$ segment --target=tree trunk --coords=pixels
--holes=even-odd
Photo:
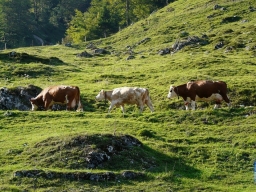
[[[126,23],[128,27],[130,23],[130,17],[129,13],[130,9],[130,0],[126,0]]]

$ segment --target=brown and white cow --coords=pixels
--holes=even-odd
[[[197,80],[199,81],[191,81],[186,84],[181,85],[177,86],[170,86],[170,89],[167,97],[170,98],[176,97],[178,96],[182,97],[185,103],[186,110],[190,109],[189,108],[189,104],[191,103],[192,110],[195,110],[195,101],[215,101],[215,105],[214,109],[218,108],[223,100],[230,106],[230,101],[227,95],[227,85],[225,82],[221,81]]]
[[[65,86],[62,85],[58,86],[52,86],[48,87],[41,91],[41,92],[37,97],[29,99],[32,105],[32,111],[33,111],[37,110],[40,106],[44,107],[45,110],[52,109],[52,106],[55,104],[67,105],[67,110],[71,110],[71,108],[75,108],[77,104],[77,111],[83,111],[82,105],[80,99],[80,91],[79,87],[75,86]]]
[[[109,113],[110,113],[114,106],[118,107],[120,106],[122,110],[123,113],[125,113],[124,105],[127,104],[133,105],[137,105],[140,109],[140,112],[143,112],[144,106],[145,105],[147,105],[153,113],[154,109],[150,98],[148,89],[144,88],[134,87],[122,87],[120,88],[116,88],[110,91],[106,91],[102,90],[99,93],[96,97],[96,100],[100,101],[101,100],[107,100],[111,102],[108,112]]]

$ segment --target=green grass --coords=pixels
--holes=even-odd
[[[152,158],[151,167],[149,167],[138,160],[137,165],[122,164],[120,159],[115,159],[104,165],[103,170],[108,170],[117,172],[128,169],[145,172],[147,177],[138,181],[130,181],[122,180],[122,187],[127,190],[135,184],[141,189],[148,190],[152,184],[155,190],[164,190],[168,188],[175,190],[197,189],[206,186],[206,190],[236,191],[253,187],[252,178],[252,164],[255,157],[255,115],[245,117],[253,109],[244,109],[218,110],[207,109],[198,111],[190,112],[179,111],[148,113],[141,115],[129,114],[124,118],[118,113],[113,113],[107,118],[105,114],[99,113],[53,112],[26,112],[12,111],[13,115],[1,119],[1,162],[2,166],[1,172],[3,183],[13,183],[19,189],[32,189],[33,179],[19,179],[11,177],[13,171],[31,169],[58,170],[62,172],[68,169],[66,164],[63,168],[58,160],[49,164],[50,151],[57,147],[57,143],[51,147],[40,145],[44,140],[65,142],[77,135],[106,134],[114,134],[118,135],[129,134],[134,136],[144,143],[144,147],[137,152],[144,155],[139,158]],[[37,182],[43,182],[35,188],[40,191],[51,186],[56,190],[62,189],[59,185],[63,182],[68,187],[73,185],[64,179],[54,184],[50,181],[44,180]],[[99,183],[81,182],[74,184],[78,187],[94,185],[100,191]],[[89,170],[81,163],[79,168],[73,169],[68,166],[71,171],[101,171],[102,169]],[[111,182],[103,189],[110,190],[118,189],[119,183]],[[151,131],[151,135],[141,136],[141,132],[146,130]],[[65,158],[65,150],[60,150],[53,155],[57,156],[60,152]],[[130,152],[123,157],[135,159]],[[76,157],[76,151],[74,146],[71,157]],[[183,187],[178,186],[183,182]],[[33,157],[36,153],[39,157]]]
[[[255,80],[256,73],[255,48],[256,43],[255,28],[255,12],[249,12],[249,1],[191,1],[180,0],[173,3],[142,20],[108,38],[93,41],[98,47],[108,49],[112,54],[96,56],[91,58],[77,58],[77,54],[85,50],[91,52],[85,47],[89,42],[69,47],[60,45],[14,49],[19,53],[26,53],[30,55],[28,59],[14,60],[4,56],[12,50],[0,51],[0,87],[11,88],[33,84],[42,88],[52,85],[66,84],[79,86],[85,111],[81,113],[62,111],[21,111],[11,110],[11,116],[5,116],[6,111],[0,111],[0,191],[143,191],[256,191],[253,179],[253,163],[256,158],[256,110],[255,105],[256,101]],[[81,163],[74,166],[73,162],[65,163],[59,158],[60,154],[76,159],[80,155],[79,149],[74,147],[69,151],[63,148],[63,142],[70,142],[78,136],[92,136],[101,135],[131,135],[143,142],[143,147],[130,150],[108,162],[96,169],[89,169]],[[183,101],[179,99],[167,100],[169,86],[182,84],[192,79],[222,80],[227,82],[233,108],[229,109],[225,103],[221,109],[213,110],[213,103],[198,102],[196,111],[183,111]],[[124,116],[119,108],[113,110],[111,114],[107,114],[108,103],[94,101],[95,97],[101,89],[111,89],[122,86],[137,86],[149,88],[155,110],[152,114],[147,107],[141,115],[135,106],[126,106],[127,112]],[[119,174],[126,169],[144,173],[144,177],[133,180],[119,178],[115,181],[102,182],[82,181],[74,181],[62,178],[49,179],[41,178],[18,178],[13,175],[14,171],[38,169],[46,171],[67,172],[99,172],[110,171]],[[189,46],[172,55],[158,56],[158,50],[171,47],[177,39],[184,40],[183,34],[200,36],[205,33],[209,38],[209,44],[202,46]],[[133,46],[135,59],[127,61],[127,45]],[[224,19],[235,15],[242,17],[241,21],[222,23]],[[225,45],[222,49],[215,50],[214,46],[220,41],[224,41]],[[225,11],[212,9],[215,4],[225,7]],[[135,45],[146,37],[150,37],[151,41]],[[233,47],[232,51],[225,53],[226,47]],[[251,5],[255,5],[255,1],[250,1]],[[56,58],[47,63],[49,58]],[[98,142],[90,146],[96,147]],[[214,16],[208,19],[209,14]],[[55,150],[58,146],[61,150]],[[47,146],[41,145],[46,142]]]

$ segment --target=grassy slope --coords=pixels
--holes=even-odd
[[[10,118],[2,115],[6,112],[1,111],[0,130],[0,175],[1,191],[21,190],[25,189],[42,191],[47,190],[59,191],[61,190],[76,191],[89,189],[111,191],[115,190],[176,191],[254,191],[252,163],[256,159],[255,108],[238,108],[241,104],[255,106],[255,77],[256,73],[255,50],[245,50],[246,45],[252,47],[256,45],[255,26],[255,12],[249,12],[249,4],[255,5],[255,1],[217,1],[205,3],[205,1],[181,1],[169,5],[150,16],[146,19],[138,22],[110,38],[94,41],[100,47],[106,47],[116,54],[79,59],[75,55],[85,50],[86,44],[77,45],[74,49],[59,45],[46,47],[21,48],[14,51],[27,53],[43,57],[57,57],[65,63],[54,64],[22,63],[1,60],[0,86],[12,87],[33,84],[43,87],[55,84],[69,84],[78,85],[81,90],[85,113],[65,112],[26,112],[12,111]],[[41,164],[40,158],[38,162],[30,162],[27,154],[30,150],[34,153],[33,145],[50,137],[71,137],[75,134],[114,133],[119,134],[130,134],[135,136],[145,144],[145,149],[152,157],[156,158],[157,166],[150,169],[134,167],[135,171],[144,171],[148,177],[138,181],[125,181],[104,183],[82,182],[71,182],[64,180],[56,180],[52,181],[41,179],[13,179],[12,173],[17,170],[26,169],[55,169],[59,171],[69,171]],[[183,105],[181,99],[167,100],[166,96],[170,84],[181,84],[191,79],[201,79],[222,80],[227,81],[234,109],[225,108],[218,110],[212,110],[213,104],[197,103],[204,110],[186,111],[177,109]],[[127,114],[123,117],[119,109],[114,110],[111,115],[106,115],[107,107],[102,103],[95,103],[94,98],[100,89],[110,89],[125,85],[130,86],[140,86],[149,88],[156,112],[151,115],[148,109],[140,115],[135,107],[127,107]],[[180,36],[184,31],[191,35],[200,36],[205,33],[209,38],[210,44],[205,46],[187,47],[173,55],[158,56],[158,50],[172,46],[177,39],[184,39]],[[134,47],[135,59],[126,61],[128,45],[133,46],[146,37],[152,38],[149,42]],[[240,21],[222,24],[223,18],[230,17],[235,15],[241,16],[243,20],[249,20],[244,23]],[[139,132],[146,129],[154,133],[149,137],[142,137]],[[220,41],[224,41],[225,47],[219,50],[214,50],[214,46]],[[226,7],[226,11],[212,9],[215,4]],[[236,48],[231,52],[225,54],[225,48],[229,46]],[[23,78],[22,73],[30,74],[30,78]],[[108,171],[121,172],[117,168]],[[210,15],[215,15],[210,20],[206,17]],[[127,165],[127,169],[131,169],[132,165]]]

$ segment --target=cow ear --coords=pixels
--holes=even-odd
[[[31,103],[33,101],[36,99],[34,98],[31,98],[29,99]]]

